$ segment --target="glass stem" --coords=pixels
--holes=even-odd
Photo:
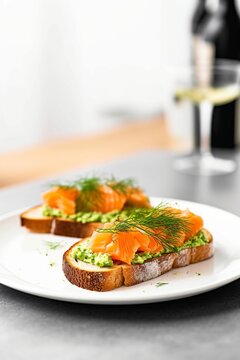
[[[204,101],[199,104],[200,125],[200,152],[202,156],[210,155],[211,153],[211,130],[212,120],[213,106],[210,102]]]

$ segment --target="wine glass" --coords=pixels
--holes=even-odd
[[[198,108],[200,120],[200,149],[198,153],[194,153],[187,156],[176,159],[174,163],[175,169],[191,174],[198,175],[217,175],[231,173],[236,169],[236,163],[232,160],[223,159],[215,157],[211,151],[211,131],[213,107],[230,103],[240,97],[240,67],[238,62],[229,60],[219,60],[214,65],[200,64],[182,69],[178,74],[178,85],[174,95],[176,102],[188,101],[192,103]]]

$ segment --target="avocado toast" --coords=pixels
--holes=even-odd
[[[107,291],[115,289],[123,285],[130,286],[152,279],[171,270],[171,269],[185,266],[205,260],[213,256],[213,239],[211,233],[203,227],[203,221],[201,217],[192,213],[188,210],[183,211],[164,205],[160,205],[156,208],[135,210],[124,219],[119,218],[114,222],[105,224],[94,232],[90,238],[81,240],[72,246],[63,256],[63,270],[66,277],[72,284],[85,289],[96,291]]]
[[[42,194],[43,201],[43,205],[36,206],[24,212],[21,216],[21,225],[33,232],[40,233],[50,233],[58,235],[83,238],[88,237],[99,227],[103,226],[104,223],[113,221],[120,216],[125,217],[135,208],[150,208],[150,201],[141,188],[136,185],[132,179],[128,179],[118,180],[112,177],[110,178],[89,177],[87,178],[81,178],[75,181],[67,183],[59,183],[51,185],[49,190]]]

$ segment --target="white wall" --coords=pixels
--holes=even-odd
[[[167,93],[168,85],[165,67],[171,65],[188,61],[190,57],[190,18],[197,0],[56,0],[0,0],[0,38],[2,51],[0,58],[0,119],[1,123],[0,142],[0,150],[4,151],[38,142],[51,137],[101,130],[119,119],[105,116],[107,112],[119,110],[143,116],[156,112],[167,107],[168,101]],[[172,125],[175,132],[188,134],[190,130],[187,122],[185,131],[174,119]]]

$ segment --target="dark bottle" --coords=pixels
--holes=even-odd
[[[240,60],[240,20],[235,0],[219,0],[217,8],[211,12],[206,9],[207,1],[198,0],[202,4],[204,2],[205,10],[202,15],[195,26],[198,38],[210,46],[209,47],[208,51],[201,52],[210,57],[212,56],[212,63],[216,59],[223,59]],[[212,126],[212,147],[221,148],[234,148],[236,144],[236,131],[237,121],[239,122],[238,108],[237,101],[234,101],[228,104],[214,107]]]

